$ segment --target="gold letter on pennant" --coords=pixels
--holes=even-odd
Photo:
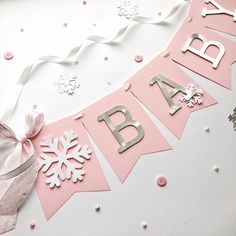
[[[119,143],[120,147],[118,148],[118,152],[121,153],[125,151],[129,148],[137,143],[142,140],[144,136],[144,132],[143,128],[140,123],[134,120],[132,120],[131,114],[127,108],[121,105],[118,105],[107,111],[99,116],[98,117],[98,121],[100,121],[104,120]],[[120,131],[128,127],[128,126],[132,126],[136,128],[137,132],[137,136],[133,139],[127,142],[124,139],[120,133]],[[125,118],[125,121],[117,125],[114,125],[111,120],[110,116],[117,112],[120,112],[124,114]]]
[[[182,106],[178,103],[176,105],[172,99],[178,92],[182,92],[182,93],[186,94],[186,90],[184,87],[161,75],[157,75],[149,81],[149,82],[150,85],[154,85],[156,83],[158,84],[170,108],[169,113],[172,115],[179,110]],[[167,84],[173,88],[175,88],[171,91],[169,93],[166,88],[165,84]],[[189,99],[193,96],[194,96],[196,92],[194,94],[194,92],[190,94],[188,94]]]
[[[219,42],[215,41],[208,41],[203,35],[195,33],[196,34],[192,34],[185,44],[183,48],[182,47],[182,52],[190,51],[195,54],[213,63],[213,68],[217,68],[223,56],[224,56],[225,50],[224,46]],[[218,48],[219,50],[218,56],[215,58],[213,58],[209,56],[205,53],[209,46],[214,46]],[[194,39],[200,39],[203,43],[203,45],[201,49],[199,50],[191,46],[191,42],[192,43]]]
[[[223,8],[221,5],[214,0],[205,0],[205,3],[211,3],[212,5],[216,7],[216,9],[212,10],[208,10],[207,8],[203,8],[202,12],[202,16],[205,17],[207,15],[224,14],[226,14],[234,17],[233,20],[236,21],[236,10],[235,8],[234,12]]]

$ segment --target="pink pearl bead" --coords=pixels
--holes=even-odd
[[[32,230],[35,229],[35,223],[31,223],[30,226],[31,231]]]
[[[8,51],[9,52],[5,52],[4,54],[4,58],[7,60],[11,60],[14,56],[13,53]]]
[[[158,176],[156,180],[156,182],[160,187],[164,187],[167,183],[167,181],[166,177],[162,176]]]
[[[136,55],[135,57],[135,61],[138,63],[142,62],[143,58],[143,56],[141,55]]]

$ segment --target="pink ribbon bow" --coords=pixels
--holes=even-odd
[[[24,135],[18,136],[5,124],[0,122],[0,234],[4,233],[14,228],[18,209],[28,195],[36,178],[38,170],[38,163],[36,160],[36,153],[33,145],[30,139],[36,136],[42,128],[44,123],[44,115],[33,110],[27,114],[25,118],[26,122],[26,131]]]

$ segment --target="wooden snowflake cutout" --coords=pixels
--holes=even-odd
[[[203,102],[203,97],[202,99],[203,93],[204,93],[202,89],[196,87],[196,85],[192,84],[188,84],[185,88],[185,93],[182,93],[179,97],[179,102],[180,100],[183,104],[184,103],[190,108],[194,107],[196,105],[201,105]]]
[[[78,81],[78,76],[76,75],[71,75],[66,73],[62,73],[57,80],[52,83],[57,87],[57,89],[58,93],[62,94],[65,93],[69,95],[73,95],[76,89],[80,87],[80,83]]]
[[[85,170],[81,170],[83,167],[84,159],[89,160],[92,152],[87,145],[82,146],[77,139],[77,135],[74,131],[64,132],[64,136],[58,137],[46,137],[41,141],[40,146],[43,146],[42,151],[41,158],[40,162],[42,170],[48,177],[45,182],[49,184],[50,188],[58,187],[61,185],[61,181],[64,181],[65,179],[72,180],[75,184],[78,180],[82,181],[85,174]],[[66,165],[66,173],[64,173],[62,167]]]

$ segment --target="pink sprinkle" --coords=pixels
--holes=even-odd
[[[9,60],[13,59],[14,56],[13,53],[8,51],[9,52],[5,52],[4,54],[4,58],[7,60]]]
[[[136,55],[135,57],[135,61],[138,63],[142,62],[143,60],[143,56],[141,55]]]
[[[156,182],[160,187],[164,187],[167,183],[167,181],[166,177],[162,176],[158,176],[156,180]]]
[[[31,231],[32,230],[35,229],[35,223],[31,223],[30,226]]]

